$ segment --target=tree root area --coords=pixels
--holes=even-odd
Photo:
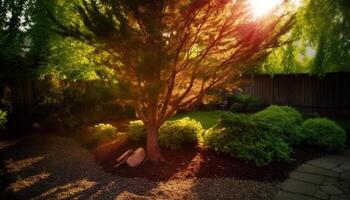
[[[179,149],[174,150],[170,149],[162,148],[161,152],[166,161],[155,165],[147,160],[139,166],[134,168],[129,167],[126,163],[116,168],[114,167],[117,163],[115,159],[129,149],[135,149],[141,146],[145,149],[145,145],[130,142],[119,144],[111,142],[112,143],[100,145],[92,150],[94,154],[96,162],[103,167],[106,172],[123,177],[133,177],[146,178],[150,180],[161,181],[175,179],[200,178],[209,178],[232,177],[239,180],[251,180],[272,182],[284,180],[293,169],[305,162],[325,155],[326,154],[318,149],[300,146],[294,147],[293,161],[289,162],[276,162],[264,167],[257,167],[252,163],[248,163],[229,155],[215,152],[210,150],[206,151],[199,148],[194,144],[189,144]]]

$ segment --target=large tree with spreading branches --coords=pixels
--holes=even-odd
[[[105,55],[97,64],[114,69],[122,94],[132,104],[138,117],[144,122],[147,132],[147,154],[150,161],[159,162],[162,158],[158,144],[158,130],[164,121],[175,114],[180,109],[186,109],[198,103],[206,92],[211,89],[235,85],[243,73],[255,63],[260,61],[268,55],[273,48],[277,47],[283,43],[280,39],[291,27],[294,21],[292,15],[287,11],[287,7],[280,6],[277,12],[258,19],[253,18],[245,0],[146,0],[82,0],[73,7],[77,13],[77,19],[72,20],[72,24],[63,23],[51,12],[51,17],[55,25],[53,31],[61,35],[74,38],[94,47],[96,54]]]

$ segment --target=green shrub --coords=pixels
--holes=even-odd
[[[161,146],[167,147],[172,149],[176,149],[180,147],[182,144],[191,142],[195,142],[198,136],[202,134],[204,130],[199,122],[188,117],[185,118],[177,120],[167,121],[160,127],[159,132],[159,142]]]
[[[5,126],[7,122],[7,112],[5,111],[0,110],[0,130],[2,130],[6,128],[6,126]]]
[[[240,113],[253,113],[258,111],[261,110],[261,104],[257,98],[252,97],[248,95],[242,94],[237,94],[239,95],[229,96],[228,99],[228,104],[231,105],[230,108],[231,112]]]
[[[247,161],[251,161],[260,166],[266,165],[275,160],[280,161],[289,161],[292,150],[284,140],[273,133],[271,133],[268,126],[260,121],[247,115],[227,113],[222,116],[220,123],[215,127],[208,130],[204,133],[203,137],[199,139],[200,145],[205,148],[209,148],[219,152],[228,153],[241,159]]]
[[[98,140],[100,142],[104,142],[112,140],[116,138],[117,138],[118,135],[117,130],[118,129],[113,126],[114,125],[101,123],[99,124],[94,126],[94,138]]]
[[[346,136],[346,132],[338,125],[335,122],[325,118],[315,118],[313,119],[309,119],[304,122],[302,126],[302,131],[305,137],[306,144],[318,146],[325,148],[328,152],[336,151],[340,151],[344,149],[345,148]]]
[[[146,137],[146,130],[144,124],[141,120],[136,120],[134,121],[130,121],[128,127],[127,132],[130,138],[135,141],[139,141],[145,139]]]
[[[264,123],[268,126],[270,131],[283,138],[287,143],[292,144],[297,144],[301,142],[303,138],[300,128],[301,128],[301,124],[303,120],[301,114],[293,108],[286,106],[279,106],[273,105],[257,113],[253,114],[253,118],[262,123]]]

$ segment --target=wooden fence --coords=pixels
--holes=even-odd
[[[322,115],[335,116],[343,116],[345,115],[350,116],[350,73],[330,73],[322,78],[306,74],[290,75],[276,75],[272,77],[268,75],[264,75],[247,78],[245,80],[241,86],[245,93],[258,98],[266,105],[274,104],[281,105],[289,105],[294,107],[307,114],[317,113]]]

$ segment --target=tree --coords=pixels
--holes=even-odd
[[[304,0],[300,7],[296,16],[296,23],[293,27],[288,36],[292,42],[287,45],[281,47],[274,50],[267,60],[263,64],[260,70],[265,73],[289,73],[304,72],[316,74],[321,76],[328,72],[335,71],[350,71],[350,17],[350,4],[348,0]]]
[[[94,47],[96,54],[108,53],[108,56],[96,63],[111,68],[115,70],[121,93],[132,104],[138,117],[144,122],[147,132],[147,151],[148,159],[153,162],[160,162],[162,158],[158,144],[158,130],[162,123],[181,109],[185,109],[197,104],[208,90],[235,84],[239,81],[241,74],[250,69],[253,63],[259,62],[269,54],[273,48],[278,47],[282,42],[278,39],[287,32],[293,24],[293,18],[285,9],[282,15],[272,14],[260,20],[253,20],[245,1],[219,0],[185,0],[181,1],[165,0],[151,0],[147,1],[137,0],[81,0],[74,8],[79,15],[78,20],[71,23],[62,23],[53,13],[51,18],[56,25],[53,31],[61,35],[74,38]]]

